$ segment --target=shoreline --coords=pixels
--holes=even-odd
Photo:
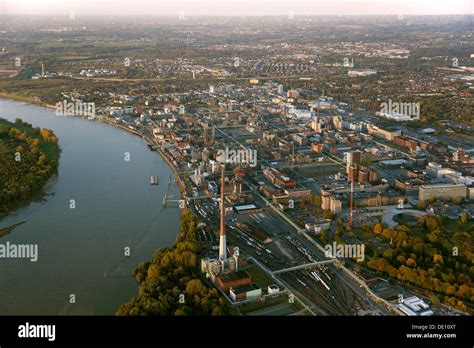
[[[184,215],[181,211],[178,217],[177,224],[172,226],[169,230],[172,231],[173,241],[169,244],[153,246],[151,254],[147,253],[139,258],[138,262],[131,264],[130,270],[128,278],[134,288],[128,297],[127,295],[127,302],[131,297],[135,296],[138,289],[136,282],[132,275],[132,271],[139,266],[140,262],[149,260],[157,250],[168,248],[174,246],[181,232],[180,227],[182,223]],[[157,148],[159,155],[167,164],[175,176],[179,177],[176,166],[174,166],[173,161],[160,146],[158,146],[154,139],[135,130],[129,129],[125,126],[121,125],[117,125],[111,122],[105,122],[103,118],[99,116],[94,119],[104,124],[127,131],[130,134],[138,136],[144,140],[141,146],[145,146],[146,151],[150,151],[147,145],[150,144]],[[21,98],[17,98],[0,93],[0,100],[11,101],[44,107],[48,109],[55,109],[55,105],[47,105],[43,103],[35,102]],[[23,224],[27,221],[15,221],[1,229],[0,227],[1,237],[13,231],[14,228]],[[121,300],[114,302],[111,311],[104,315],[114,316],[117,309],[125,303]],[[87,120],[87,117],[77,116],[70,116],[73,117],[79,117]],[[46,195],[53,193],[50,191],[45,191]],[[6,216],[0,217],[0,221],[4,219]],[[179,185],[180,192],[183,192],[180,187]]]
[[[183,180],[179,174],[178,169],[174,163],[173,164],[173,159],[169,157],[160,145],[151,139],[147,136],[137,131],[116,123],[114,122],[110,122],[102,116],[96,116],[94,120],[97,120],[104,124],[118,128],[129,133],[140,137],[149,145],[156,146],[157,151],[162,159],[166,162],[171,169],[173,173],[177,179],[178,187],[181,197],[187,198],[186,187]],[[49,109],[57,109],[54,105],[47,104],[32,97],[24,97],[13,94],[8,93],[0,92],[0,99],[10,100],[15,101],[22,102],[42,107]],[[85,119],[87,116],[81,116],[69,115],[69,117],[79,117]],[[181,217],[180,215],[179,223],[181,223]]]
[[[21,225],[27,222],[25,221],[27,220],[22,220],[22,221],[15,223],[12,224],[8,226],[1,228],[0,229],[0,238],[1,238],[11,233],[16,227]]]
[[[16,211],[33,203],[44,201],[48,195],[47,188],[51,182],[57,178],[58,174],[59,164],[62,150],[57,141],[54,147],[53,152],[48,160],[50,166],[52,162],[56,164],[55,168],[51,167],[52,171],[49,176],[41,187],[33,191],[30,191],[30,196],[25,199],[13,202],[5,203],[6,210],[0,212],[0,222]],[[14,126],[17,124],[7,119],[0,118],[0,123],[6,122],[7,126],[14,128],[21,131],[23,129]],[[29,135],[36,139],[40,139],[41,144],[48,144],[41,137],[34,135]],[[26,132],[30,132],[33,133],[33,125],[28,125]],[[0,238],[3,237],[1,232],[3,228],[0,228]],[[20,126],[26,127],[24,123]],[[4,227],[9,229],[9,226]]]
[[[27,97],[9,93],[1,92],[0,93],[0,98],[22,102],[23,102],[49,108],[54,108],[54,106],[45,103],[37,99],[34,99],[37,97]]]
[[[157,151],[160,155],[167,163],[171,168],[174,174],[179,176],[177,169],[170,158],[166,154],[158,144],[148,137],[141,133],[135,130],[131,129],[119,124],[113,122],[109,122],[103,119],[103,116],[96,116],[95,120],[98,120],[104,124],[112,126],[119,128],[137,136],[142,137],[148,144],[157,146]],[[9,93],[0,92],[0,98],[8,100],[23,102],[51,109],[57,108],[53,105],[45,103],[32,97],[24,97]],[[81,116],[69,115],[73,117],[78,117],[85,118],[85,116]]]
[[[110,122],[102,116],[96,116],[93,120],[97,120],[106,125],[115,127],[134,135],[142,138],[149,145],[155,146],[159,155],[167,164],[175,176],[178,189],[180,193],[180,198],[187,198],[186,186],[179,173],[177,166],[173,163],[173,159],[168,156],[160,144],[151,139],[147,136],[137,131],[116,123],[114,122]],[[50,109],[55,109],[54,105],[47,104],[32,98],[18,96],[13,94],[9,94],[0,92],[0,98],[16,101],[23,102],[41,107],[44,107]],[[86,116],[81,116],[69,115],[69,117],[78,117],[86,119]],[[182,214],[180,214],[178,229],[181,224],[182,218]],[[0,215],[0,221],[2,218]]]

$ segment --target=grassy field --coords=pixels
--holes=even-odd
[[[255,265],[253,265],[253,266],[245,270],[250,275],[252,279],[252,283],[256,284],[263,289],[265,289],[270,285],[274,284],[275,282],[268,274]]]
[[[252,302],[243,306],[239,307],[239,313],[246,315],[288,315],[299,311],[303,309],[302,305],[297,301],[290,303],[288,302],[289,297],[285,295],[276,297],[268,298],[262,301]]]

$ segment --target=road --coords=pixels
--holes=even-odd
[[[247,221],[272,235],[274,242],[278,241],[278,247],[276,243],[264,244],[256,240],[249,232],[244,230],[228,217],[226,219],[228,245],[238,246],[242,255],[251,256],[272,272],[303,265],[313,262],[328,260],[324,255],[325,249],[287,216],[258,192],[252,183],[244,181],[245,185],[255,192],[259,205],[265,207],[263,212],[245,217],[242,221]],[[367,287],[365,283],[337,260],[329,260],[335,264],[323,265],[319,264],[309,269],[296,269],[279,274],[273,274],[275,280],[281,283],[299,298],[311,312],[317,315],[355,315],[357,307],[373,311],[374,313],[389,314],[390,304],[380,299]],[[207,224],[200,235],[200,239],[204,241],[211,247],[217,242],[214,233],[218,230],[219,204],[211,199],[202,198],[190,200],[189,206],[195,215]],[[221,129],[215,129],[221,134],[240,146],[244,145]],[[177,171],[182,180],[188,180],[184,173]],[[188,198],[193,195],[187,191]],[[284,254],[279,248],[284,248]]]

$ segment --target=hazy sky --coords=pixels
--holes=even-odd
[[[302,15],[423,15],[458,14],[474,14],[474,0],[172,0],[32,0],[0,0],[0,14],[15,15],[21,14],[38,15],[44,15],[51,14],[68,16],[72,10],[77,16],[84,15],[174,15],[178,16],[180,12],[188,16],[199,15],[288,15],[291,11],[295,16]]]

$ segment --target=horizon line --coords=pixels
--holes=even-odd
[[[401,15],[397,13],[377,14],[300,14],[294,13],[294,18],[301,17],[377,17],[398,16]],[[288,17],[288,14],[226,14],[192,14],[184,13],[187,15],[184,19],[192,17]],[[83,17],[178,17],[178,14],[85,14],[75,13],[76,16]],[[0,14],[0,17],[12,17],[16,16],[35,17],[63,17],[68,18],[70,14],[49,14],[45,13],[41,14],[20,14],[16,13],[12,14]],[[474,13],[446,13],[444,14],[403,14],[403,17],[418,17],[422,16],[427,17],[454,16],[474,16]]]

